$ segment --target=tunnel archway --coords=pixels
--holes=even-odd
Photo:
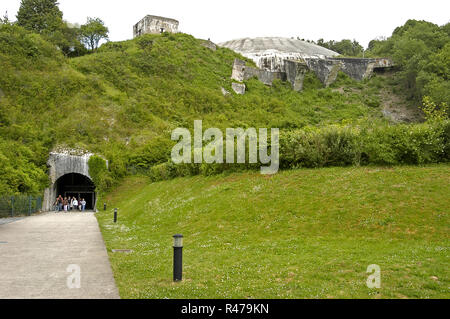
[[[92,180],[88,177],[84,175],[77,173],[69,173],[60,177],[55,183],[56,196],[62,195],[60,196],[64,197],[72,197],[74,196],[78,199],[85,199],[86,203],[86,210],[94,210],[95,208],[96,200],[95,185]]]
[[[44,194],[43,211],[51,211],[55,209],[54,205],[56,198],[60,195],[74,196],[84,198],[87,203],[87,208],[96,211],[96,202],[97,198],[95,190],[95,186],[89,172],[89,159],[94,154],[78,150],[73,150],[68,149],[58,152],[50,152],[47,163],[50,182],[49,187],[45,189]],[[106,164],[108,168],[107,160]]]

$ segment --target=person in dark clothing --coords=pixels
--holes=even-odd
[[[83,198],[81,202],[82,210],[84,213],[86,206],[86,202],[84,198]]]
[[[57,209],[58,211],[62,211],[63,207],[63,199],[61,195],[59,195],[56,201],[57,201]]]
[[[68,211],[69,203],[67,197],[65,197],[63,201],[63,203],[64,211],[66,212]]]

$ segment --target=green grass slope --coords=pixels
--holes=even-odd
[[[97,215],[106,244],[117,284],[122,298],[450,298],[448,288],[450,284],[448,250],[449,243],[450,168],[447,164],[427,167],[305,169],[282,172],[270,177],[254,173],[245,173],[208,177],[196,176],[149,184],[148,178],[140,177],[127,178],[122,185],[101,200],[108,203],[108,212],[101,211]],[[172,236],[175,232],[184,234],[184,282],[172,283]],[[366,288],[367,267],[372,264],[381,266],[381,289]],[[113,224],[112,207],[119,207],[118,224]],[[112,253],[110,249],[133,249],[131,254]]]
[[[383,118],[379,109],[379,97],[374,93],[378,86],[390,86],[385,80],[378,78],[362,84],[343,78],[334,88],[322,88],[314,76],[309,75],[305,83],[305,91],[301,93],[292,92],[288,84],[278,82],[270,88],[253,79],[247,82],[248,91],[243,97],[233,94],[222,96],[221,86],[231,92],[231,74],[233,59],[243,57],[223,47],[213,51],[203,46],[202,41],[185,34],[148,35],[132,40],[105,44],[96,53],[72,59],[65,58],[59,50],[39,36],[16,26],[0,25],[0,193],[39,193],[47,186],[46,163],[49,151],[56,147],[78,148],[102,154],[109,160],[113,181],[125,175],[167,161],[171,146],[170,131],[178,126],[192,128],[194,119],[202,119],[206,127],[278,127],[283,130],[300,128],[305,126],[357,121],[363,119],[377,120]],[[358,88],[358,94],[352,93],[351,87]]]

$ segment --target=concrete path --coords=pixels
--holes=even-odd
[[[80,298],[93,299],[119,298],[118,291],[114,281],[107,253],[95,215],[91,213],[47,213],[30,217],[11,223],[0,225],[0,298],[20,299],[27,298],[61,298],[76,299]]]
[[[20,217],[8,217],[6,218],[0,218],[0,225],[11,223],[22,219],[24,218]]]

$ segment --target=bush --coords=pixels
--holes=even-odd
[[[377,127],[365,132],[362,136],[363,145],[362,156],[367,159],[368,164],[390,165],[403,164],[417,164],[436,163],[441,161],[445,156],[445,142],[443,124],[430,124],[426,123],[415,125],[404,125]]]
[[[369,97],[365,99],[365,104],[369,106],[370,107],[376,108],[380,106],[381,104],[380,98],[375,96],[373,97]]]
[[[89,174],[96,187],[97,192],[102,193],[108,190],[113,184],[113,179],[107,167],[106,161],[102,158],[98,156],[94,155],[89,158],[88,164],[89,166]]]
[[[290,132],[283,136],[281,141],[280,160],[281,167],[285,168],[306,167],[343,166],[355,164],[359,164],[360,152],[360,147],[358,141],[357,131],[347,127],[332,126],[321,129],[309,129]]]
[[[280,137],[280,169],[289,169],[302,167],[311,168],[334,166],[365,165],[387,165],[422,164],[444,162],[449,161],[450,141],[450,121],[410,125],[412,124],[355,127],[334,125],[321,128],[311,127],[282,133]],[[202,174],[206,176],[245,170],[259,170],[261,163],[253,164],[186,164],[176,165],[170,161],[165,163],[151,167],[147,173],[153,181],[163,180],[177,177]]]
[[[166,162],[170,155],[170,151],[173,144],[173,142],[169,140],[158,137],[152,140],[147,144],[143,146],[136,149],[130,156],[128,163],[128,168],[137,171],[145,171],[149,169],[153,166]]]
[[[444,147],[442,157],[442,161],[450,161],[450,121],[448,121],[443,124],[443,143]]]

